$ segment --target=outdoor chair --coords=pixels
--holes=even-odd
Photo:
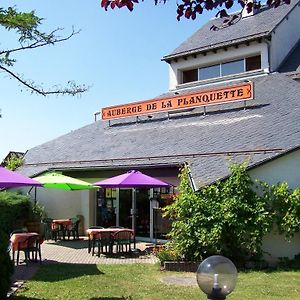
[[[37,262],[39,255],[39,260],[41,264],[41,247],[40,249],[41,240],[39,235],[34,235],[36,236],[31,236],[29,237],[24,241],[18,243],[17,258],[17,266],[19,263],[20,252],[22,251],[24,252],[26,265],[28,265],[28,261],[30,260],[36,262]]]
[[[113,245],[116,245],[116,253],[132,252],[131,251],[131,243],[134,242],[134,236],[132,231],[128,230],[121,230],[115,233],[114,233],[112,241]]]
[[[56,243],[57,240],[59,235],[62,234],[64,238],[64,234],[65,235],[63,226],[60,225],[55,223],[51,223],[51,238],[55,240]]]
[[[112,250],[111,245],[112,247],[111,240],[111,233],[109,232],[99,232],[94,235],[92,243],[92,255],[94,255],[96,246],[98,249],[97,256],[99,257],[101,253],[112,253]]]
[[[45,218],[42,220],[43,228],[43,238],[46,240],[53,239],[53,237],[55,233],[53,232],[51,224],[52,224],[53,219],[51,218]]]
[[[79,239],[79,227],[80,219],[76,217],[75,218],[71,218],[72,224],[70,225],[66,228],[66,231],[68,238],[69,241],[71,234],[73,237],[73,239]]]

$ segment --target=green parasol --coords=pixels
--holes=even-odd
[[[38,182],[42,183],[43,186],[47,188],[54,188],[66,190],[79,190],[96,188],[87,182],[57,173],[53,172],[49,173],[47,173],[44,175],[33,178]]]

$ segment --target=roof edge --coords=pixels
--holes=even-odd
[[[263,38],[267,38],[272,33],[268,31],[261,33],[246,37],[228,41],[208,46],[205,47],[192,49],[187,51],[183,51],[175,54],[166,55],[161,58],[161,61],[165,61],[167,62],[173,59],[175,59],[191,55],[200,54],[203,52],[211,51],[213,50],[217,50],[227,46],[235,46],[243,43],[262,39]]]

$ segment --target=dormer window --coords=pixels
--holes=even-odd
[[[186,83],[196,81],[198,80],[198,69],[191,69],[193,70],[188,70],[183,72],[182,74],[183,76],[182,80],[183,82],[181,83]]]
[[[225,62],[209,66],[182,71],[182,82],[180,83],[185,83],[202,80],[221,77],[250,71],[257,70],[261,69],[261,55],[246,57],[242,59]]]

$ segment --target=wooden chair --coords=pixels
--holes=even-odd
[[[41,250],[40,246],[41,242],[41,239],[39,235],[29,236],[26,240],[23,241],[18,243],[17,256],[17,265],[19,264],[19,260],[20,252],[22,251],[24,252],[26,265],[28,265],[28,261],[30,260],[36,262],[37,262],[39,255],[39,260],[41,264]]]
[[[124,229],[126,230],[121,230],[115,233],[114,233],[112,241],[113,241],[113,245],[116,245],[116,253],[132,252],[131,251],[131,244],[134,240],[134,236],[132,231],[128,230]]]

